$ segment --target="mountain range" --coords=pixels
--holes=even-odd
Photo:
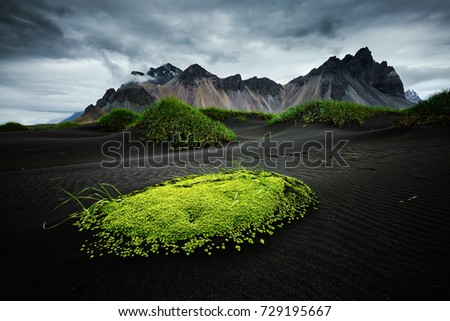
[[[115,108],[125,108],[137,111],[141,111],[162,97],[174,96],[196,107],[214,106],[229,109],[252,110],[276,113],[281,111],[290,106],[297,105],[309,100],[318,99],[328,99],[341,100],[376,106],[387,106],[400,109],[410,106],[412,102],[406,99],[403,83],[394,68],[388,65],[386,61],[379,63],[374,60],[371,51],[366,47],[361,49],[353,56],[349,54],[342,59],[331,57],[319,67],[311,70],[307,75],[297,77],[286,84],[282,85],[268,78],[261,78],[255,77],[243,80],[240,74],[233,75],[225,78],[220,78],[197,64],[193,64],[183,71],[169,63],[156,68],[151,68],[145,73],[141,71],[133,71],[136,80],[123,85],[116,90],[112,88],[107,90],[103,97],[98,100],[95,105],[89,105],[82,117],[85,120],[90,120]]]

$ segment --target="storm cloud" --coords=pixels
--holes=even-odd
[[[19,1],[3,0],[0,5],[0,122],[15,120],[30,123],[43,122],[82,110],[101,96],[107,88],[120,86],[129,76],[130,71],[147,69],[169,62],[183,69],[193,63],[198,63],[221,77],[239,73],[245,78],[254,76],[268,77],[283,84],[319,65],[331,56],[343,57],[346,53],[354,54],[359,48],[368,46],[377,61],[385,60],[397,69],[406,87],[414,89],[423,97],[449,86],[450,50],[450,3],[446,1],[387,0],[377,1],[244,1],[240,0],[224,1],[199,0],[195,1],[101,1],[95,0],[70,2],[59,0]]]

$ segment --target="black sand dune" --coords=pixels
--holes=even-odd
[[[130,168],[100,169],[102,143],[107,141],[121,139],[121,135],[101,133],[93,126],[54,132],[0,133],[1,211],[0,238],[2,249],[1,295],[3,300],[300,300],[450,300],[450,127],[384,128],[377,122],[363,128],[337,129],[322,125],[303,126],[292,122],[266,128],[263,121],[251,120],[241,123],[231,120],[226,123],[237,133],[241,142],[260,141],[269,130],[274,141],[295,141],[295,149],[283,154],[274,151],[270,154],[277,167],[271,170],[301,179],[313,188],[321,202],[318,211],[312,211],[303,219],[276,231],[272,237],[266,238],[266,245],[245,246],[241,252],[216,252],[210,257],[200,254],[189,257],[178,255],[126,259],[113,256],[91,259],[79,249],[85,237],[68,222],[53,230],[42,230],[43,222],[58,222],[74,209],[69,207],[52,212],[62,194],[61,187],[74,191],[103,182],[114,184],[124,193],[174,177],[201,171],[197,168],[178,168],[173,163],[166,167],[137,167],[138,160],[134,159]],[[323,142],[326,131],[333,131],[335,144],[339,139],[350,140],[341,152],[349,167],[326,168],[326,155],[319,151],[312,155],[324,163],[318,168],[286,168],[286,162],[294,160],[304,143],[312,139]],[[236,143],[227,147],[226,158],[231,158],[230,151]],[[269,157],[270,153],[260,154],[259,158]],[[195,153],[184,153],[190,158]]]

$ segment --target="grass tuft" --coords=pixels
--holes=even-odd
[[[14,122],[10,122],[3,125],[0,125],[0,131],[40,131],[59,130],[73,128],[80,126],[81,125],[75,122],[64,122],[56,124],[46,124],[28,125],[26,126],[19,123]]]
[[[30,131],[43,131],[60,130],[78,127],[81,124],[74,122],[61,122],[63,123],[53,124],[43,124],[29,125],[27,126]]]
[[[214,145],[218,142],[226,142],[236,139],[236,135],[224,125],[218,121],[210,118],[197,109],[173,97],[167,97],[158,101],[154,106],[149,108],[144,114],[140,126],[142,130],[142,139],[146,141],[160,142],[171,141],[173,147],[193,147]]]
[[[222,121],[231,118],[235,117],[240,122],[245,121],[247,117],[252,117],[258,119],[264,120],[268,120],[272,119],[275,115],[270,113],[255,111],[231,110],[226,109],[222,108],[213,107],[201,108],[200,111],[212,119]]]
[[[82,231],[92,231],[93,235],[81,249],[90,255],[115,254],[122,257],[137,256],[148,256],[153,253],[157,254],[184,253],[188,255],[200,251],[210,255],[213,250],[232,248],[241,250],[243,244],[266,243],[260,236],[264,234],[272,235],[275,229],[282,227],[284,222],[289,223],[304,216],[309,206],[318,203],[314,192],[300,180],[278,174],[262,171],[239,170],[212,174],[196,175],[173,179],[158,185],[117,198],[98,201],[88,208],[83,206],[77,217],[76,225]]]
[[[63,122],[56,124],[55,129],[57,130],[68,129],[78,127],[81,125],[79,123],[71,121],[65,121],[67,122]]]
[[[116,132],[122,131],[134,126],[141,120],[141,115],[133,111],[126,109],[122,108],[114,109],[107,114],[101,117],[98,121],[99,126],[105,131]]]
[[[306,123],[326,123],[334,126],[341,127],[348,126],[355,122],[357,122],[362,125],[364,124],[366,120],[378,115],[393,113],[399,113],[399,111],[384,107],[373,107],[344,101],[326,100],[319,100],[317,101],[310,101],[300,105],[290,107],[278,114],[268,122],[269,125],[293,119],[299,119]]]
[[[28,131],[29,129],[28,127],[17,122],[7,122],[7,123],[0,125],[0,132],[13,131]]]
[[[46,229],[52,229],[71,219],[79,219],[83,222],[91,216],[97,206],[103,202],[115,200],[115,197],[119,197],[123,195],[117,188],[110,184],[106,183],[100,183],[98,187],[87,187],[76,193],[72,193],[62,188],[62,191],[66,194],[66,198],[61,198],[59,203],[54,210],[55,210],[70,202],[75,202],[80,208],[80,210],[68,215],[68,217],[62,221],[51,226],[48,226],[44,221],[43,228]],[[84,205],[86,201],[90,203],[89,207]]]
[[[439,124],[450,125],[450,89],[446,89],[441,92],[437,93],[409,108],[404,110],[403,111],[404,116],[400,123],[403,125],[411,126],[412,125],[430,125]]]

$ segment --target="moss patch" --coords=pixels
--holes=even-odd
[[[263,234],[273,234],[274,229],[303,216],[309,206],[318,203],[314,192],[300,180],[270,172],[239,170],[239,171],[200,175],[174,179],[119,198],[97,202],[82,214],[76,224],[80,229],[95,232],[82,248],[91,256],[97,254],[110,253],[125,257],[138,255],[147,256],[152,253],[184,253],[189,255],[199,249],[209,254],[216,249],[234,248],[239,250],[243,243],[264,243]]]

